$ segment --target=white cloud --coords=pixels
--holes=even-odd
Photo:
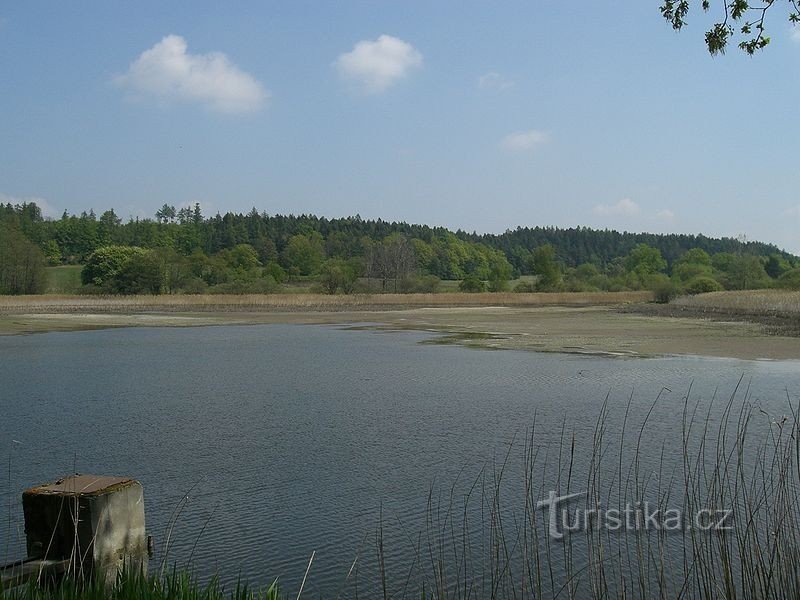
[[[250,112],[259,109],[268,99],[270,94],[259,81],[233,64],[224,53],[216,52],[201,54],[187,54],[187,42],[182,36],[168,35],[150,49],[144,51],[130,66],[126,73],[115,78],[117,84],[139,94],[154,96],[162,101],[196,101],[216,111],[228,113]]]
[[[7,204],[9,203],[13,205],[34,203],[41,209],[43,216],[53,218],[60,217],[60,213],[45,199],[38,197],[21,197],[0,193],[0,204]]]
[[[640,213],[640,208],[637,203],[628,198],[624,198],[615,204],[599,204],[593,208],[593,213],[602,216],[633,216]]]
[[[482,75],[478,79],[478,88],[498,91],[504,91],[515,86],[515,82],[496,72],[489,72]]]
[[[656,212],[656,218],[667,221],[671,221],[675,219],[675,215],[673,211],[669,209],[662,209]]]
[[[415,49],[411,44],[392,36],[383,34],[374,41],[364,40],[355,44],[352,51],[340,55],[334,62],[334,66],[343,78],[357,83],[366,93],[381,93],[408,75],[412,69],[420,67],[423,62],[422,54]]]
[[[500,145],[507,150],[514,151],[524,151],[531,150],[549,141],[549,137],[547,133],[539,130],[526,130],[512,133],[504,137]]]

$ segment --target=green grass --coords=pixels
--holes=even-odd
[[[47,284],[45,293],[50,294],[76,294],[81,287],[81,274],[82,266],[78,265],[47,267]]]
[[[279,600],[284,598],[277,587],[277,581],[265,590],[253,590],[243,584],[239,584],[231,590],[227,590],[215,579],[206,585],[201,585],[187,572],[179,572],[162,578],[131,575],[121,575],[116,585],[110,588],[99,582],[84,584],[69,579],[56,586],[41,586],[32,582],[14,589],[5,591],[0,588],[0,598],[10,600],[248,600]]]

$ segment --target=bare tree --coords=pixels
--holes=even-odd
[[[384,239],[382,243],[371,246],[365,254],[364,258],[365,272],[368,278],[375,278],[381,281],[382,291],[386,291],[387,283],[392,280],[394,293],[398,291],[398,283],[408,278],[416,268],[416,257],[413,247],[409,242],[406,237],[400,234],[394,234]]]

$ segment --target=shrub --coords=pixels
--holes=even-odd
[[[462,292],[473,293],[486,292],[486,287],[483,281],[474,275],[469,275],[462,280],[459,284],[459,290]]]
[[[209,285],[202,279],[198,277],[192,277],[185,283],[181,289],[182,293],[187,294],[203,294],[207,293]]]
[[[330,259],[323,264],[320,277],[320,284],[327,294],[334,294],[339,290],[346,294],[352,293],[358,278],[357,272],[349,262],[339,259]]]
[[[535,292],[535,283],[528,281],[521,281],[513,288],[513,292],[518,293],[530,293]]]
[[[97,249],[89,256],[81,274],[82,283],[102,286],[110,284],[130,260],[135,256],[141,256],[149,252],[143,248],[128,246],[105,246]]]
[[[269,262],[264,268],[264,273],[272,276],[274,280],[278,283],[285,283],[288,278],[288,274],[278,263],[274,262]]]
[[[423,275],[416,279],[415,291],[422,293],[435,293],[437,292],[441,282],[440,278],[434,275]]]
[[[676,284],[669,278],[666,275],[660,274],[649,276],[647,283],[647,287],[653,291],[655,303],[668,303],[679,294],[680,290]]]
[[[151,294],[160,294],[165,283],[165,272],[164,265],[152,250],[135,254],[128,260],[110,282],[115,293],[128,294],[146,293]]]
[[[509,283],[507,279],[491,278],[488,285],[488,290],[492,292],[503,292],[508,291],[509,287]]]
[[[697,276],[690,280],[685,286],[686,293],[692,295],[717,291],[723,290],[723,286],[717,281],[711,277],[707,276]]]
[[[777,287],[785,289],[800,290],[800,268],[796,268],[782,274],[778,279],[776,283]]]

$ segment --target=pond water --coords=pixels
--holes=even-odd
[[[498,474],[513,439],[518,446],[503,475],[510,485],[502,491],[512,502],[525,477],[518,460],[535,423],[535,446],[542,462],[547,453],[551,464],[575,442],[576,463],[586,463],[604,400],[607,408],[607,439],[615,445],[625,416],[638,427],[652,409],[640,449],[651,469],[654,461],[681,461],[669,453],[680,446],[686,394],[705,408],[717,397],[721,407],[737,386],[765,413],[782,416],[800,396],[800,369],[797,362],[763,362],[679,357],[632,359],[510,351],[490,351],[426,344],[433,336],[424,333],[358,331],[326,326],[269,325],[239,327],[119,329],[0,338],[0,496],[4,513],[0,523],[0,561],[20,558],[24,548],[20,491],[71,472],[133,476],[144,484],[148,525],[158,548],[155,562],[163,558],[168,521],[180,505],[167,559],[169,564],[190,565],[202,579],[217,573],[225,583],[241,579],[262,586],[278,578],[283,588],[295,595],[314,551],[305,588],[311,597],[354,594],[355,585],[375,586],[374,558],[382,540],[389,586],[401,586],[413,564],[419,561],[419,532],[430,532],[431,516],[453,489],[459,498],[484,474]],[[562,469],[543,468],[537,488],[563,490]]]

